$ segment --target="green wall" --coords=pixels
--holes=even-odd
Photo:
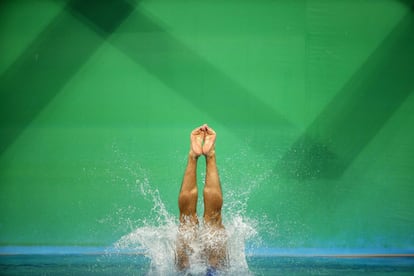
[[[189,145],[189,132],[195,127],[206,122],[216,129],[218,161],[224,190],[226,219],[238,212],[255,224],[265,247],[381,248],[414,248],[414,14],[412,1],[313,0],[305,1],[126,1],[10,1],[0,2],[0,245],[108,245],[154,217],[153,202],[142,194],[139,183],[149,184],[153,192],[157,189],[169,213],[178,214],[177,197]]]

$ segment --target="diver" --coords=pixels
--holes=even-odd
[[[222,191],[216,163],[215,145],[216,137],[216,132],[206,124],[205,124],[191,131],[190,140],[190,148],[187,165],[184,175],[178,199],[178,205],[180,214],[179,219],[180,223],[178,231],[176,250],[176,261],[177,269],[181,271],[186,269],[190,266],[192,254],[195,254],[194,244],[201,246],[199,258],[204,259],[208,267],[207,275],[213,275],[217,269],[225,268],[227,264],[228,258],[226,243],[226,233],[222,221],[221,211],[223,203]],[[204,204],[203,227],[199,228],[199,222],[196,211],[198,194],[196,176],[198,158],[203,155],[205,157],[206,163],[205,183],[203,191]]]

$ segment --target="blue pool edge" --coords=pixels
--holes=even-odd
[[[356,257],[360,258],[367,257],[414,257],[414,248],[404,248],[406,249],[396,248],[391,249],[389,248],[268,248],[262,247],[260,248],[251,248],[246,250],[246,256],[264,256],[309,257]],[[146,253],[144,249],[120,249],[110,246],[107,247],[103,246],[0,246],[0,255],[81,255],[85,254],[90,255],[117,254],[137,254],[141,255]]]

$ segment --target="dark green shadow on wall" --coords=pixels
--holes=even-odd
[[[398,1],[404,5],[406,5],[408,9],[410,9],[413,13],[414,11],[414,0],[400,0]]]
[[[284,156],[279,164],[278,169],[284,172],[288,177],[300,179],[327,178],[339,178],[360,153],[381,129],[414,89],[414,15],[410,11],[393,29],[359,69],[317,117],[307,130],[294,144]]]
[[[89,22],[88,26],[93,28],[97,32],[105,37],[113,33],[119,26],[131,13],[136,8],[126,0],[90,0],[86,1],[78,0],[73,0],[68,3],[67,9],[78,18],[83,18],[82,22]]]
[[[23,53],[7,70],[0,78],[1,99],[0,104],[0,154],[6,149],[36,116],[63,87],[104,41],[107,36],[111,34],[132,11],[134,7],[126,1],[119,0],[105,1],[77,1],[68,1],[66,9],[62,10],[26,49]],[[69,13],[75,13],[78,17],[89,18],[98,23],[93,25],[101,37],[91,36]]]

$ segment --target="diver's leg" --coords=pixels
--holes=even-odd
[[[206,157],[206,173],[205,186],[203,191],[204,199],[204,220],[207,225],[213,226],[222,227],[221,209],[223,204],[223,200],[221,186],[217,168],[216,163],[216,159],[215,154]]]
[[[227,261],[226,238],[224,227],[222,221],[221,211],[223,203],[223,199],[220,181],[216,162],[215,145],[216,133],[211,128],[206,127],[205,141],[203,147],[203,153],[206,159],[206,174],[205,185],[203,193],[204,199],[204,221],[207,231],[211,231],[205,244],[206,248],[205,248],[208,261],[210,266],[217,268],[223,267]]]
[[[179,219],[181,224],[190,222],[195,224],[198,223],[196,209],[198,193],[196,181],[197,157],[191,156],[191,153],[188,158],[187,166],[184,175],[178,200],[178,204],[180,213]]]
[[[201,127],[193,130],[190,136],[191,144],[189,156],[180,191],[178,201],[178,205],[180,213],[179,219],[180,223],[177,241],[177,246],[176,250],[177,254],[177,267],[181,270],[187,267],[189,264],[190,243],[195,237],[195,229],[198,224],[198,220],[196,212],[197,200],[198,195],[196,177],[198,157],[202,154],[202,144],[204,137],[204,132]]]
[[[176,250],[177,256],[176,254],[177,269],[182,270],[189,266],[189,255],[191,251],[190,243],[195,239],[196,229],[198,222],[196,211],[198,192],[196,182],[196,176],[197,158],[189,154],[188,161],[183,180],[178,200],[178,203],[180,214],[179,218],[180,222],[177,239]]]

